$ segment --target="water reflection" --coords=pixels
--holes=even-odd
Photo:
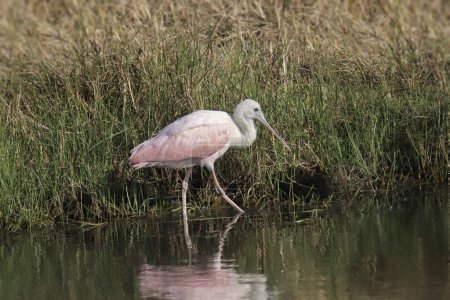
[[[388,210],[354,211],[343,210],[339,213],[316,219],[307,226],[297,223],[299,217],[293,212],[274,211],[265,215],[248,213],[234,218],[224,216],[189,220],[189,230],[195,252],[186,247],[182,219],[138,220],[112,223],[107,226],[83,231],[76,228],[0,235],[0,299],[138,299],[147,298],[170,299],[208,298],[287,299],[450,299],[450,214],[447,193],[437,201],[425,198],[422,204]]]
[[[193,263],[190,256],[188,265],[159,266],[148,264],[144,264],[141,269],[138,276],[138,282],[139,288],[143,297],[148,298],[181,299],[266,299],[275,294],[274,291],[268,293],[266,286],[266,276],[263,274],[253,273],[241,274],[237,273],[235,269],[236,265],[233,259],[222,259],[225,241],[229,232],[242,214],[237,214],[225,227],[219,236],[217,251],[215,255],[209,257],[206,264],[201,264]]]

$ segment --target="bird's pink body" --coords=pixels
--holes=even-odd
[[[230,115],[221,111],[216,111],[200,110],[192,113],[181,118],[170,124],[161,130],[158,135],[140,144],[133,149],[131,153],[130,161],[133,167],[138,168],[154,166],[170,168],[186,168],[198,165],[211,169],[215,161],[225,153],[229,147],[238,146],[239,139],[242,134]]]

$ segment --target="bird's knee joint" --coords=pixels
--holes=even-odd
[[[183,181],[182,184],[182,188],[183,190],[187,190],[188,188],[188,183],[185,181]]]

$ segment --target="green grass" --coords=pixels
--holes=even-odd
[[[263,128],[251,149],[230,152],[216,164],[222,181],[246,207],[280,204],[279,181],[290,183],[288,170],[304,170],[325,175],[335,191],[362,183],[372,189],[387,188],[394,182],[410,180],[437,184],[445,182],[448,163],[447,152],[448,124],[448,39],[440,22],[439,1],[433,2],[432,9],[421,11],[421,1],[416,8],[372,6],[381,12],[367,20],[367,11],[360,15],[351,6],[344,9],[333,2],[329,7],[319,1],[310,7],[292,5],[291,9],[263,3],[262,14],[249,2],[243,1],[241,9],[249,14],[235,15],[211,2],[206,10],[196,10],[189,1],[181,1],[147,15],[143,2],[137,1],[127,8],[117,4],[108,8],[94,2],[67,3],[56,5],[44,4],[48,11],[40,11],[36,2],[30,1],[11,6],[5,0],[4,9],[9,12],[0,28],[5,32],[0,55],[0,175],[0,227],[14,228],[40,226],[73,219],[89,221],[96,219],[154,214],[175,203],[180,192],[178,171],[154,170],[132,172],[127,165],[129,150],[175,119],[196,109],[213,109],[229,111],[243,98],[254,98],[260,102],[270,122],[294,149],[290,154]],[[202,200],[211,203],[214,192],[196,192],[193,202],[202,205]],[[382,21],[392,14],[400,16],[403,23],[386,25]],[[325,21],[319,24],[314,16],[323,13]],[[418,36],[415,21],[425,26]],[[302,11],[311,13],[303,20],[297,19]],[[417,17],[413,20],[406,12]]]

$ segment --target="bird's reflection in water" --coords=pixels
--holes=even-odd
[[[184,265],[157,266],[145,264],[141,267],[138,277],[138,284],[141,294],[145,298],[180,299],[267,299],[274,295],[274,292],[267,290],[266,282],[266,278],[264,274],[251,273],[237,273],[235,269],[235,261],[231,259],[222,259],[224,243],[229,231],[238,220],[241,214],[237,214],[225,227],[221,235],[219,240],[217,253],[210,258],[207,264],[198,265],[194,264]]]

